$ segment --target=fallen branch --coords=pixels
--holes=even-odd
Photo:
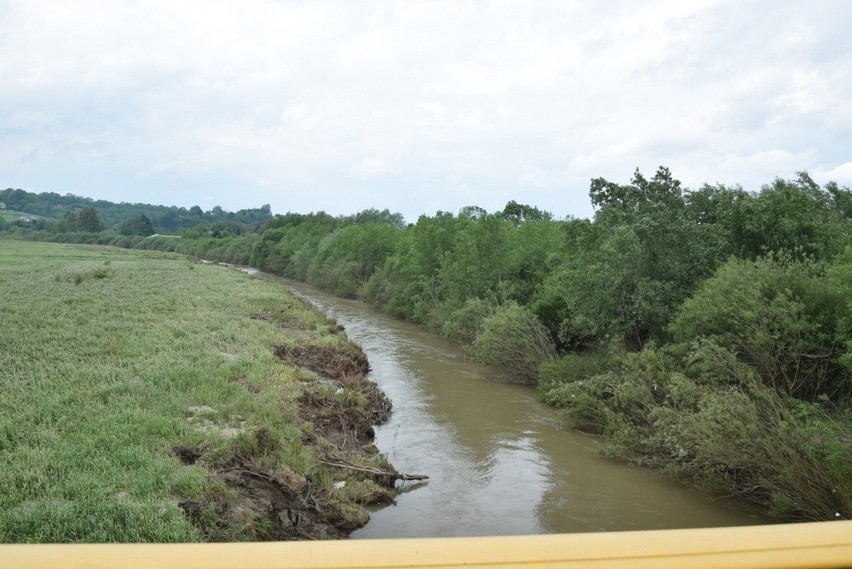
[[[329,466],[356,471],[363,472],[379,476],[385,476],[392,480],[401,480],[405,481],[426,480],[430,478],[425,475],[412,475],[400,473],[394,470],[386,470],[370,467],[364,467],[353,464],[347,461],[336,462],[322,461],[320,459],[319,463]]]

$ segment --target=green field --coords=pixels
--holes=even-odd
[[[40,215],[27,213],[25,212],[10,210],[0,210],[0,220],[7,222],[12,222],[16,221],[23,216],[27,216],[32,219],[47,220],[51,218]]]
[[[344,355],[358,352],[329,321],[288,294],[278,283],[220,266],[196,263],[177,255],[107,248],[0,240],[0,529],[0,542],[110,542],[284,539],[340,536],[367,520],[360,504],[381,499],[379,489],[350,483],[345,494],[336,495],[333,484],[347,473],[318,463],[333,458],[388,467],[373,449],[335,447],[332,435],[313,428],[304,415],[305,399],[343,406],[333,390],[324,390],[305,369],[282,360],[280,346]],[[343,393],[355,405],[365,406],[364,398]]]

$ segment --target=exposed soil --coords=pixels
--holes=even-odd
[[[296,346],[276,346],[276,352],[281,359],[297,366],[304,367],[326,378],[340,380],[347,376],[364,376],[369,370],[369,364],[365,354],[353,344],[350,349],[343,349],[336,347],[324,345],[300,345]]]
[[[234,451],[215,458],[206,456],[207,449],[180,447],[172,448],[173,454],[186,464],[204,463],[214,490],[200,498],[179,504],[206,541],[328,539],[344,537],[368,522],[369,516],[364,506],[394,503],[394,481],[411,478],[396,472],[375,447],[373,425],[386,421],[390,417],[391,403],[377,385],[365,377],[370,366],[363,352],[354,344],[340,343],[341,347],[315,344],[276,347],[276,353],[285,362],[311,371],[312,380],[303,384],[298,403],[304,445],[312,447],[318,474],[308,479],[269,457],[280,451],[280,440],[262,428],[243,433],[244,441]],[[267,312],[254,318],[279,321]],[[331,322],[329,332],[338,333],[343,329]],[[336,481],[328,487],[329,478]]]
[[[207,464],[211,479],[220,488],[197,500],[189,500],[180,504],[187,516],[200,531],[205,541],[214,542],[238,540],[281,540],[332,539],[344,537],[367,522],[369,517],[362,506],[371,503],[385,503],[391,493],[376,492],[372,502],[366,492],[360,502],[352,500],[352,496],[340,493],[333,487],[329,489],[316,488],[313,483],[285,466],[268,467],[244,456],[228,456]],[[176,454],[189,463],[197,459],[198,452],[175,449]],[[254,435],[263,438],[263,430]]]

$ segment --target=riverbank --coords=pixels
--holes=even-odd
[[[275,284],[218,266],[196,263],[176,254],[0,240],[0,292],[0,344],[0,488],[0,542],[165,542],[340,538],[368,521],[365,505],[392,502],[395,472],[372,443],[372,424],[387,419],[391,403],[364,375],[368,366],[364,353],[347,339],[340,327]]]

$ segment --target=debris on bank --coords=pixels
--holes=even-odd
[[[307,477],[270,458],[281,454],[288,442],[264,428],[250,428],[243,422],[235,429],[232,420],[217,426],[213,408],[199,406],[188,409],[188,421],[198,429],[208,433],[219,430],[223,438],[233,438],[232,450],[218,457],[204,448],[173,448],[172,453],[187,465],[203,461],[215,490],[202,497],[184,501],[180,505],[206,541],[330,539],[345,537],[369,521],[367,506],[394,504],[396,480],[425,480],[428,476],[399,474],[373,444],[375,434],[372,425],[385,423],[391,414],[391,402],[375,383],[367,378],[369,364],[362,350],[347,340],[320,343],[301,336],[298,344],[275,346],[275,352],[284,363],[306,370],[297,403],[303,445],[310,450],[316,469]],[[293,314],[265,312],[255,318],[293,329]],[[343,328],[330,321],[325,333],[333,336],[342,334]]]

